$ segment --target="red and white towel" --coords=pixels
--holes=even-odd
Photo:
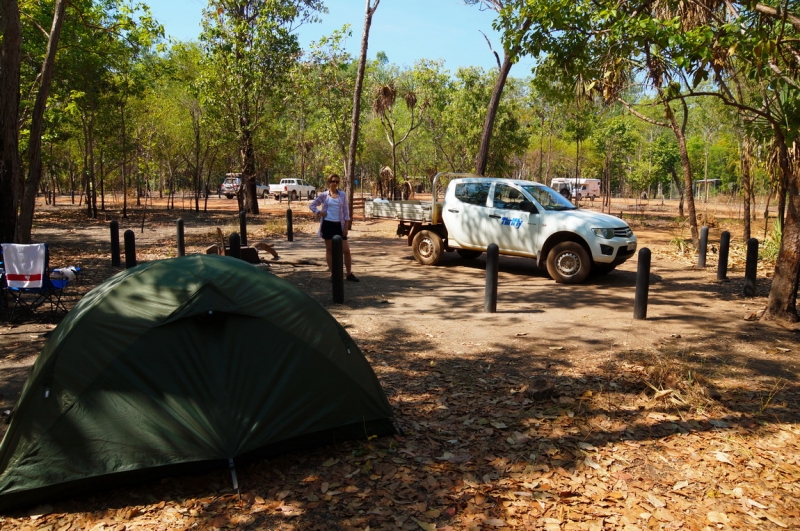
[[[13,288],[42,288],[45,271],[45,244],[32,244],[28,245],[14,244],[2,244],[4,266],[7,286]]]

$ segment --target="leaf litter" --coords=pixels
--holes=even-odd
[[[241,498],[232,489],[227,469],[64,500],[20,514],[0,516],[0,528],[30,531],[243,529],[372,531],[378,529],[432,530],[775,529],[800,528],[800,429],[797,422],[800,397],[794,380],[754,378],[706,358],[693,339],[676,334],[650,351],[615,351],[594,357],[559,346],[547,348],[575,361],[559,371],[525,353],[467,345],[426,334],[376,337],[352,332],[371,362],[391,402],[402,434],[380,439],[365,439],[259,461],[240,467]]]

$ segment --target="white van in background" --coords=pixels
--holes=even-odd
[[[601,196],[601,180],[597,179],[579,178],[580,179],[570,178],[553,178],[550,187],[559,192],[563,196],[569,198],[576,197],[577,200],[588,198],[593,200]]]

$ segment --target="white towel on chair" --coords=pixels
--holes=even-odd
[[[45,270],[45,244],[32,244],[28,245],[14,244],[2,244],[5,273],[7,286],[13,288],[42,288]]]

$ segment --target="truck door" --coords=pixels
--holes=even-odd
[[[492,243],[496,243],[501,251],[508,251],[532,256],[536,256],[537,240],[540,221],[540,215],[529,199],[518,188],[502,183],[495,183],[491,204],[488,210],[488,222],[484,232],[486,240],[485,247]],[[534,213],[529,211],[532,207]]]
[[[481,242],[488,214],[487,201],[491,185],[491,182],[461,182],[448,189],[448,196],[445,200],[443,207],[442,217],[448,232],[448,237],[461,246],[470,247],[482,247]]]

